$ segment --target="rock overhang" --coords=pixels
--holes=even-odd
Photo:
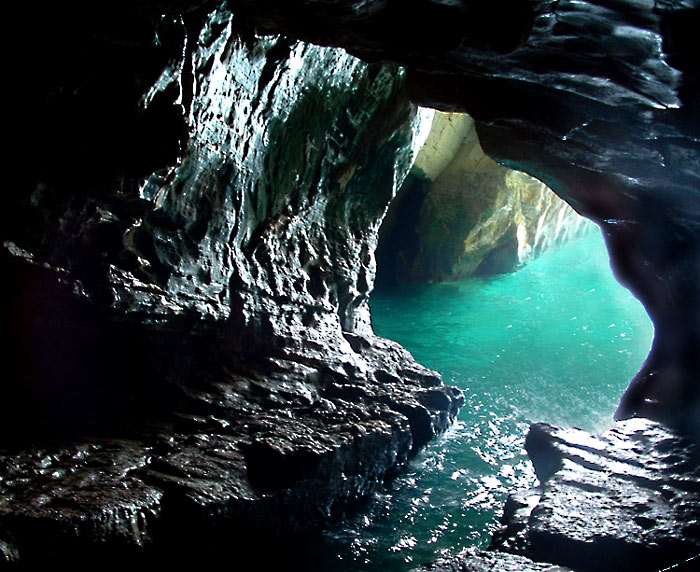
[[[479,11],[479,2],[337,2],[332,5],[304,0],[282,7],[280,2],[232,1],[228,4],[265,30],[296,34],[312,41],[342,46],[362,58],[393,61],[405,66],[411,100],[437,109],[468,112],[475,118],[479,137],[487,153],[498,161],[528,173],[545,182],[580,213],[592,219],[604,231],[616,277],[642,301],[656,326],[656,339],[651,356],[625,395],[617,416],[644,415],[684,424],[697,432],[698,366],[694,348],[700,346],[700,239],[697,231],[700,219],[700,97],[700,83],[693,59],[699,48],[692,35],[700,14],[698,2],[616,2],[530,1],[495,5],[497,12]],[[472,30],[481,23],[484,30],[492,30],[495,12],[507,23],[504,30],[522,30],[521,40],[505,51]],[[399,14],[410,22],[420,14],[423,26],[410,34],[426,39],[407,46],[401,35]],[[431,35],[449,15],[453,16],[444,37],[458,29],[459,41],[428,46]]]
[[[252,30],[283,33],[329,45],[340,45],[370,61],[389,60],[405,65],[410,96],[437,108],[471,111],[487,151],[501,162],[518,166],[549,183],[564,198],[603,227],[619,278],[643,300],[657,325],[657,338],[652,355],[624,401],[620,415],[650,415],[671,423],[697,421],[698,273],[698,76],[693,58],[697,48],[689,31],[697,21],[697,2],[526,2],[524,12],[513,11],[507,40],[493,41],[474,31],[494,14],[468,10],[469,2],[230,2],[241,41],[234,49],[249,49],[265,79],[257,83],[263,105],[275,84],[274,64],[284,61],[283,44],[269,38],[258,43]],[[243,398],[266,401],[273,408],[285,402],[304,418],[309,406],[307,392],[293,390],[301,379],[323,388],[341,404],[369,401],[365,453],[372,457],[383,438],[387,473],[404,462],[416,433],[421,441],[449,423],[460,397],[439,387],[440,400],[431,394],[440,378],[418,366],[398,348],[361,333],[366,322],[356,311],[371,285],[371,245],[351,255],[365,274],[354,276],[352,262],[331,275],[332,288],[321,287],[331,266],[308,263],[330,255],[319,246],[294,253],[309,279],[281,284],[327,298],[327,304],[308,305],[302,319],[288,297],[265,294],[258,313],[246,305],[251,283],[261,277],[245,270],[233,277],[216,276],[211,264],[202,264],[197,272],[177,263],[182,294],[176,304],[190,305],[187,282],[193,277],[215,310],[222,306],[221,289],[241,294],[230,302],[235,315],[214,338],[216,360],[226,348],[280,352],[271,360],[249,367],[243,379],[224,385],[194,382],[186,399],[197,403],[196,409],[177,416],[174,427],[190,436],[178,441],[157,442],[161,463],[153,469],[141,467],[141,444],[120,443],[111,450],[125,452],[135,492],[144,473],[157,472],[157,481],[179,491],[169,509],[195,505],[208,514],[231,510],[231,498],[245,500],[250,492],[244,478],[203,497],[195,480],[213,468],[230,467],[244,475],[246,454],[254,465],[268,459],[297,466],[294,455],[275,455],[287,445],[263,435],[271,420],[262,418],[259,444],[242,449],[227,442],[232,420],[218,412],[217,402],[234,410]],[[152,42],[151,24],[158,20],[163,50],[141,62],[130,56],[118,77],[149,78],[139,87],[148,88],[162,70],[199,51],[201,58],[182,68],[178,89],[162,90],[157,116],[144,124],[118,121],[71,132],[71,121],[83,111],[99,112],[100,104],[78,105],[87,92],[74,85],[48,93],[53,111],[67,103],[68,116],[18,114],[36,133],[46,117],[48,138],[18,165],[38,164],[37,170],[16,168],[13,177],[39,173],[39,180],[59,166],[47,182],[63,189],[44,223],[78,234],[75,243],[60,238],[49,258],[52,264],[70,262],[65,250],[76,249],[84,262],[70,269],[85,277],[115,270],[103,261],[115,255],[127,272],[142,267],[139,280],[110,275],[110,283],[144,297],[124,298],[126,306],[165,296],[166,304],[143,304],[147,320],[163,323],[169,309],[168,285],[179,248],[195,260],[200,254],[202,233],[237,222],[206,216],[187,219],[192,209],[176,205],[184,194],[167,168],[152,183],[159,189],[173,184],[171,196],[141,197],[128,178],[175,162],[189,134],[186,129],[198,77],[217,63],[205,53],[236,44],[213,45],[227,19],[209,22],[211,32],[195,45],[196,34],[212,5],[178,2],[164,11],[161,5],[130,6],[125,14],[142,16],[139,40],[109,37],[95,57]],[[246,261],[262,267],[280,237],[290,238],[289,214],[267,212],[271,200],[248,201],[244,212],[253,216],[235,231],[258,242],[244,252]],[[136,521],[137,545],[145,523],[158,516],[159,495],[147,492],[123,504],[125,519],[114,521],[97,505],[92,526],[117,540]],[[127,80],[104,104],[120,117],[147,92]],[[383,469],[348,484],[337,483],[336,498],[350,498],[358,491],[371,490],[383,477]],[[310,333],[311,359],[291,360],[301,346],[284,333],[302,324]],[[106,148],[91,144],[111,132],[144,136],[135,153],[110,153],[128,145],[129,137],[116,139]],[[126,245],[138,256],[123,258],[121,236],[145,217],[145,232]],[[226,189],[211,204],[226,205],[233,170],[222,168],[214,184]],[[17,189],[28,189],[39,204],[51,193],[31,175]],[[77,22],[62,28],[60,19],[42,22],[51,44],[63,31],[80,29]],[[319,460],[319,474],[347,462],[341,443],[335,455]],[[77,140],[87,177],[76,177],[80,166],[63,169]],[[367,357],[349,362],[323,348],[330,343],[336,345]],[[84,286],[93,289],[93,301],[109,306],[115,301],[89,281]],[[100,87],[107,89],[109,69],[94,69]],[[321,398],[315,406],[330,419],[337,413]],[[72,193],[101,197],[84,205],[68,197]],[[67,203],[79,216],[51,218]],[[376,416],[390,416],[395,428],[376,427]],[[365,410],[348,407],[348,418],[356,424]],[[148,141],[168,142],[154,158]],[[395,24],[399,15],[412,13],[407,29]],[[65,457],[58,454],[39,470],[45,473]],[[56,58],[77,52],[56,43]],[[313,157],[315,141],[302,142],[306,157]],[[342,335],[337,311],[342,306],[343,328],[359,332]],[[122,183],[117,193],[104,192],[115,178]],[[401,123],[391,112],[381,129]],[[70,225],[81,220],[93,225],[89,232]],[[353,219],[353,235],[360,235],[364,222]],[[197,314],[186,327],[196,332],[201,323]],[[413,380],[409,394],[395,380]],[[167,208],[151,216],[152,200]],[[34,106],[41,89],[20,105]],[[110,161],[116,157],[124,168],[116,174]],[[202,372],[193,367],[186,375],[198,380]],[[371,392],[358,381],[371,377]],[[446,15],[455,16],[446,27],[439,27]],[[224,258],[231,253],[223,247],[214,256]],[[39,87],[57,79],[40,77]],[[4,228],[17,230],[19,218]],[[86,56],[80,41],[71,45]],[[413,393],[427,392],[422,403]],[[280,285],[271,271],[272,289]],[[288,424],[298,432],[299,418]],[[19,139],[31,148],[31,136]],[[89,249],[96,237],[101,248]],[[352,169],[338,174],[352,178]],[[14,551],[3,543],[3,554]]]

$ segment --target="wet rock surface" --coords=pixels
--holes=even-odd
[[[426,567],[417,570],[417,572],[488,572],[492,571],[507,572],[570,572],[571,569],[547,563],[535,562],[525,557],[501,552],[493,551],[489,552],[465,552],[456,558],[439,560]]]
[[[4,562],[93,564],[113,560],[196,558],[201,546],[235,549],[238,563],[261,550],[259,531],[284,537],[334,522],[399,472],[416,450],[447,428],[462,402],[460,391],[444,386],[440,375],[421,366],[399,345],[373,336],[367,304],[373,281],[375,236],[387,205],[413,161],[419,117],[407,98],[404,73],[394,66],[362,63],[341,50],[309,45],[282,37],[260,37],[227,10],[208,6],[126,7],[105,6],[120,18],[96,17],[88,34],[70,10],[47,13],[36,51],[53,48],[51,57],[76,67],[70,73],[24,77],[29,108],[43,98],[41,114],[26,113],[22,134],[46,133],[32,156],[18,158],[14,216],[3,228],[1,315],[13,338],[1,349],[7,369],[0,424],[0,552]],[[93,98],[114,84],[103,110]],[[157,111],[160,115],[141,132],[133,126]],[[86,170],[70,158],[85,147]],[[102,113],[110,117],[101,130],[90,122]],[[141,137],[136,148],[126,150],[130,136]],[[129,33],[120,31],[124,20],[131,20]],[[121,113],[134,115],[121,126]]]
[[[499,165],[484,154],[479,143],[474,122],[468,115],[436,112],[430,132],[411,170],[391,204],[382,225],[377,250],[377,288],[408,282],[426,283],[450,281],[477,275],[490,275],[514,271],[546,250],[596,229],[589,221],[579,216],[540,181],[522,173]]]
[[[394,61],[406,66],[411,100],[446,111],[465,111],[474,117],[482,147],[495,160],[539,178],[582,214],[596,222],[605,234],[615,275],[643,302],[655,325],[656,337],[651,355],[623,398],[617,417],[646,416],[681,426],[700,435],[700,390],[697,383],[700,365],[696,349],[700,344],[700,246],[697,229],[700,219],[700,78],[696,64],[698,45],[694,31],[700,23],[700,4],[696,1],[573,1],[527,0],[511,2],[426,1],[408,3],[377,1],[320,2],[313,0],[291,2],[232,0],[229,4],[267,31],[280,30],[323,44],[342,46],[364,59]]]
[[[350,349],[334,362],[326,355],[245,355],[230,350],[212,323],[190,320],[161,323],[152,327],[95,314],[91,305],[60,289],[60,309],[73,319],[61,322],[59,331],[38,332],[63,336],[81,357],[80,366],[69,364],[67,374],[91,366],[82,379],[63,379],[61,370],[43,382],[61,384],[51,396],[40,386],[45,402],[27,402],[27,396],[9,394],[16,411],[5,414],[0,459],[0,534],[4,562],[18,561],[23,565],[60,561],[76,564],[98,563],[109,557],[125,562],[200,557],[198,545],[237,547],[237,561],[246,562],[268,534],[284,538],[337,521],[404,468],[416,449],[447,428],[462,402],[459,392],[444,386],[439,375],[418,365],[398,344],[369,335],[343,334]],[[67,311],[67,301],[77,306],[74,312]]]
[[[668,569],[693,570],[700,552],[700,451],[696,442],[652,421],[636,419],[616,423],[613,428],[600,435],[593,435],[578,429],[561,429],[545,424],[532,425],[526,440],[526,447],[540,482],[536,488],[511,494],[505,506],[500,528],[494,535],[490,549],[485,552],[466,551],[452,558],[443,559],[419,570],[435,572],[465,572],[485,570],[524,570],[596,572],[635,570],[654,572]]]
[[[594,436],[577,429],[560,429],[544,424],[532,425],[525,444],[541,483],[537,488],[512,495],[504,508],[503,528],[495,535],[493,545],[495,549],[524,555],[536,561],[548,561],[580,571],[608,571],[628,569],[656,571],[681,563],[700,554],[700,454],[697,444],[653,422],[639,419],[616,423],[615,427],[599,436]]]
[[[13,553],[26,565],[50,559],[84,563],[109,557],[137,558],[143,549],[160,552],[182,540],[188,546],[228,530],[227,546],[234,540],[242,562],[251,556],[244,540],[255,531],[283,537],[336,521],[403,468],[415,448],[446,428],[457,409],[458,395],[444,394],[434,373],[419,368],[396,375],[393,382],[329,374],[311,385],[308,380],[310,366],[275,359],[232,375],[233,364],[223,356],[208,355],[221,360],[226,376],[219,367],[205,368],[191,356],[179,357],[191,367],[203,367],[189,386],[184,385],[188,373],[179,372],[181,396],[171,404],[172,414],[124,430],[121,437],[94,437],[87,441],[7,451],[0,455],[0,531],[8,548],[4,557],[11,562]],[[402,356],[403,350],[385,340],[373,348],[369,339],[363,354],[369,361],[374,352],[382,352],[375,365],[386,365],[386,353]]]

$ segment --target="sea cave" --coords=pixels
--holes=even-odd
[[[420,571],[541,570],[693,570],[700,555],[700,45],[700,4],[695,0],[412,0],[254,0],[144,2],[8,9],[12,32],[9,183],[2,224],[3,397],[0,401],[0,563],[16,570],[48,565],[225,565],[233,569]],[[444,521],[438,548],[415,559],[350,561],[374,542],[361,532],[382,536],[381,511],[402,494],[406,503],[485,507],[501,516],[497,524]],[[567,334],[539,318],[574,299],[589,298],[600,319],[593,328],[566,309],[567,329],[582,338],[578,346],[558,344]],[[411,337],[427,315],[465,343],[443,346],[444,362],[424,355]],[[568,289],[593,251],[604,252],[612,270],[603,286]],[[627,288],[644,319],[623,324],[605,300],[612,288]],[[509,305],[503,324],[475,307],[488,294],[526,300],[527,315]],[[497,378],[520,416],[499,413],[476,378]],[[464,455],[469,450],[491,460],[501,481],[486,473],[472,483]],[[395,521],[393,553],[410,554],[413,520]],[[590,334],[604,330],[620,348],[610,359],[589,351]],[[533,386],[523,382],[547,356],[558,367]],[[499,327],[499,338],[471,326],[480,320]],[[549,282],[567,301],[545,298]],[[448,500],[448,481],[467,483]],[[534,280],[545,266],[559,279]],[[558,394],[558,401],[539,400],[544,391]],[[428,494],[416,481],[433,477]]]

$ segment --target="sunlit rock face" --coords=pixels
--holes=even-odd
[[[462,401],[458,390],[445,387],[439,375],[417,364],[399,345],[372,335],[367,302],[374,278],[374,251],[380,219],[414,159],[420,120],[406,95],[404,74],[395,66],[363,63],[338,49],[318,47],[279,37],[260,37],[229,11],[177,7],[163,15],[159,8],[115,8],[86,27],[77,14],[56,12],[39,19],[38,53],[62,64],[64,73],[42,75],[26,69],[21,77],[28,93],[20,140],[41,134],[33,155],[17,157],[13,214],[3,228],[3,317],[14,338],[3,348],[7,387],[2,402],[0,473],[0,557],[32,564],[48,559],[101,563],[109,555],[127,559],[147,549],[153,557],[195,556],[203,542],[229,546],[233,537],[239,565],[257,549],[255,530],[299,532],[334,520],[401,470],[414,452],[448,426]]]
[[[502,552],[492,551],[479,552],[475,551],[466,551],[457,558],[442,558],[415,572],[491,572],[495,571],[502,572],[573,572],[568,568],[554,565],[547,562],[536,562],[526,557]]]
[[[700,23],[698,0],[658,2],[629,0],[594,2],[566,0],[523,0],[516,2],[425,1],[408,3],[376,1],[321,2],[313,0],[290,2],[235,0],[228,3],[254,19],[263,30],[281,30],[328,45],[342,45],[360,57],[396,61],[406,66],[412,100],[447,111],[466,111],[474,117],[481,143],[489,157],[537,177],[583,214],[601,226],[608,242],[613,268],[620,281],[642,300],[656,326],[656,336],[651,355],[623,398],[617,416],[645,415],[688,426],[699,434],[700,405],[697,349],[700,345],[700,199],[697,191],[700,183],[700,81],[696,65],[698,49],[695,31]]]
[[[395,283],[449,281],[476,275],[488,275],[513,271],[547,249],[561,244],[595,228],[589,221],[577,215],[573,209],[539,181],[523,173],[501,166],[485,155],[479,143],[474,122],[468,115],[436,112],[431,131],[417,157],[412,169],[391,205],[382,225],[377,253],[378,267],[377,286]]]

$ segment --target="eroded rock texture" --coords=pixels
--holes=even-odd
[[[546,560],[582,571],[659,570],[695,557],[700,553],[700,470],[698,445],[653,422],[639,419],[621,422],[599,437],[574,429],[559,429],[543,424],[534,425],[528,434],[526,446],[541,483],[539,487],[513,495],[505,507],[502,530],[495,536],[494,545],[496,549],[524,555],[536,560]]]
[[[420,569],[415,572],[490,572],[494,571],[505,572],[572,572],[569,568],[541,562],[535,562],[525,557],[496,551],[489,552],[466,552],[455,558],[441,559],[426,567]]]
[[[700,198],[698,192],[700,181],[700,77],[697,70],[698,43],[695,32],[700,23],[700,4],[695,0],[646,1],[630,0],[531,0],[487,2],[442,0],[419,0],[409,3],[379,0],[334,2],[299,0],[292,2],[231,0],[229,4],[255,20],[262,30],[281,30],[328,45],[342,45],[361,58],[392,60],[406,66],[412,100],[444,110],[465,111],[474,117],[483,149],[496,160],[535,176],[604,230],[616,277],[643,301],[655,325],[656,335],[651,355],[621,401],[617,417],[642,415],[688,426],[700,436],[700,399],[698,385],[700,334]]]
[[[417,110],[407,99],[404,74],[394,66],[363,63],[338,49],[317,47],[281,37],[260,37],[226,9],[107,7],[107,14],[46,13],[37,52],[65,71],[45,75],[26,70],[27,109],[19,141],[38,139],[32,155],[18,157],[14,211],[3,228],[3,317],[14,337],[3,349],[2,448],[0,459],[0,534],[2,559],[32,565],[48,558],[80,563],[130,557],[145,549],[174,558],[197,555],[200,544],[224,537],[241,565],[258,550],[256,530],[299,532],[334,520],[401,470],[412,453],[449,425],[462,397],[397,345],[372,335],[367,302],[373,279],[376,236],[385,208],[413,161]]]
[[[671,569],[682,571],[695,569],[700,548],[700,452],[695,442],[651,421],[636,419],[616,423],[615,427],[598,437],[577,429],[560,429],[544,424],[532,425],[525,444],[540,482],[536,488],[511,495],[505,506],[501,529],[496,533],[490,551],[482,553],[465,552],[453,558],[443,559],[422,570],[440,572],[495,570],[609,572],[624,570],[654,571]]]
[[[594,225],[580,216],[541,182],[523,173],[501,166],[485,155],[479,143],[474,122],[467,114],[437,113],[433,120],[431,130],[410,172],[392,203],[381,227],[377,255],[378,266],[377,287],[404,282],[428,282],[449,281],[476,275],[489,275],[513,271],[546,250],[593,230]]]
[[[331,519],[403,466],[411,451],[446,426],[460,398],[399,347],[371,335],[366,304],[374,273],[373,251],[380,218],[411,162],[414,118],[404,83],[413,102],[472,113],[485,151],[495,159],[536,176],[604,229],[617,275],[645,304],[657,328],[652,354],[623,399],[618,416],[647,415],[698,432],[698,349],[700,345],[699,142],[698,1],[560,1],[229,0],[223,9],[205,1],[102,3],[99,10],[74,6],[11,8],[5,15],[18,35],[6,73],[15,92],[6,127],[12,148],[7,158],[6,204],[2,210],[2,316],[13,337],[3,348],[2,457],[0,552],[4,560],[103,556],[205,538],[277,522],[280,529],[297,530]],[[275,35],[279,33],[327,46],[343,46],[370,62],[389,61],[407,66],[405,75],[389,65],[361,63],[334,49],[315,47]],[[668,506],[658,499],[659,519]]]

